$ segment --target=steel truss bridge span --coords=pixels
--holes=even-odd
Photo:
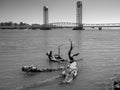
[[[46,25],[52,28],[53,26],[53,28],[56,27],[64,27],[62,28],[67,27],[74,27],[79,26],[79,23],[69,22],[51,22],[53,23],[49,23]],[[84,23],[83,26],[84,27],[120,27],[120,23],[107,23],[93,24],[88,24]]]

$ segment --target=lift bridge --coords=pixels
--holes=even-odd
[[[49,23],[49,11],[48,13],[49,10],[47,6],[44,6],[43,9],[43,25],[41,25],[41,29],[43,30],[47,30],[55,28],[73,28],[73,30],[82,30],[86,28],[98,28],[100,30],[104,27],[120,27],[120,23],[107,23],[93,24],[82,23],[82,10],[83,12],[82,7],[82,1],[77,1],[76,6],[76,22],[55,22]]]

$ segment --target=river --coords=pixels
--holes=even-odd
[[[113,82],[113,79],[118,78],[119,78],[120,74],[120,30],[100,30],[102,31],[96,30],[92,30],[74,31],[71,29],[56,29],[52,30],[46,30],[48,31],[40,30],[32,31],[34,30],[0,30],[0,90],[16,90],[24,86],[27,86],[32,85],[32,87],[28,89],[27,88],[24,90],[79,90],[109,90],[110,87]],[[72,52],[72,53],[76,53],[78,52],[81,54],[75,59],[83,58],[83,61],[79,61],[79,70],[78,75],[75,79],[71,84],[64,85],[60,85],[61,79],[56,79],[52,80],[52,77],[54,77],[61,73],[61,71],[50,72],[33,74],[27,74],[21,71],[21,67],[25,65],[29,65],[34,64],[34,65],[39,67],[40,68],[46,68],[59,67],[58,63],[53,63],[49,62],[46,53],[52,49],[53,53],[57,53],[58,46],[62,44],[61,49],[61,53],[62,57],[67,58],[67,54],[70,47],[70,43],[69,40],[70,38],[73,42],[75,46]],[[47,83],[41,84],[36,86],[35,84],[38,84],[47,79],[49,80],[45,82]]]

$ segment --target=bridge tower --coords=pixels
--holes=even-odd
[[[43,8],[43,24],[41,28],[39,29],[44,30],[50,30],[51,29],[48,24],[49,19],[48,16],[49,18],[48,12],[48,8],[49,7],[45,6]]]
[[[77,10],[76,15],[76,23],[81,24],[82,24],[82,1],[78,1],[77,3],[77,7],[76,10],[77,8],[76,12]]]
[[[48,23],[48,7],[44,6],[43,9],[43,24],[47,25]]]
[[[77,1],[76,14],[76,22],[77,24],[75,28],[72,29],[74,30],[83,30],[82,19],[82,1]]]

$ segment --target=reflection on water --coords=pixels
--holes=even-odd
[[[61,54],[64,58],[68,58],[67,55],[70,45],[69,39],[71,39],[74,43],[75,47],[73,51],[73,53],[79,52],[80,56],[75,59],[83,57],[83,61],[79,61],[80,68],[79,73],[77,77],[71,84],[67,85],[60,85],[60,79],[54,80],[49,83],[45,84],[45,85],[32,88],[29,88],[29,90],[41,90],[39,89],[46,90],[65,90],[67,89],[72,90],[76,89],[77,90],[108,90],[108,89],[112,83],[114,78],[119,78],[120,72],[120,40],[120,31],[118,30],[101,30],[103,31],[94,30],[74,31],[71,29],[56,29],[58,30],[44,31],[38,30],[34,31],[28,30],[29,31],[7,30],[1,30],[0,33],[0,90],[13,90],[17,87],[20,87],[26,85],[32,84],[43,81],[47,79],[49,80],[51,78],[60,74],[60,71],[57,71],[49,73],[42,73],[27,75],[25,73],[21,72],[21,67],[25,65],[28,65],[33,64],[42,68],[58,67],[60,65],[56,63],[50,63],[45,53],[52,49],[55,53],[57,53],[57,49],[59,45],[64,44],[61,48]]]

